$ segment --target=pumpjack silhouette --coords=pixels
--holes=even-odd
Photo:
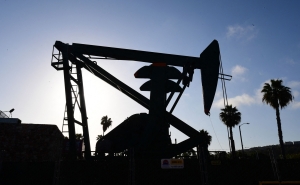
[[[170,158],[180,154],[194,147],[208,147],[199,133],[199,132],[172,114],[173,111],[186,87],[192,82],[195,68],[201,70],[201,76],[203,93],[204,113],[209,115],[211,106],[214,98],[218,82],[220,62],[220,53],[218,41],[213,40],[205,50],[200,55],[200,57],[193,57],[134,50],[79,44],[73,43],[72,45],[66,44],[60,41],[56,41],[53,48],[51,65],[57,70],[63,70],[64,74],[66,101],[66,115],[64,119],[67,123],[70,142],[70,153],[76,155],[75,130],[75,123],[82,126],[85,146],[85,159],[91,158],[87,116],[86,112],[81,68],[85,69],[126,95],[150,111],[147,113],[143,113],[135,114],[131,116],[99,140],[96,145],[96,152],[98,156],[104,156],[104,153],[120,153],[133,148],[135,153],[135,157],[146,158]],[[150,63],[150,65],[142,67],[134,74],[135,78],[144,78],[151,79],[139,87],[141,91],[150,91],[150,100],[119,80],[99,66],[93,59],[125,60]],[[169,133],[170,124],[190,138],[177,144],[172,144]],[[175,93],[179,93],[177,99],[169,112],[165,110]],[[81,121],[74,118],[74,107],[78,105],[81,116]],[[182,67],[182,73],[175,67]],[[166,93],[171,93],[168,97]],[[181,82],[183,87],[179,86]],[[177,79],[177,83],[173,81]]]

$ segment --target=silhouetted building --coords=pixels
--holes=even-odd
[[[54,161],[58,160],[61,156],[62,152],[63,136],[62,134],[56,125],[32,124],[10,123],[6,123],[2,120],[0,123],[0,144],[1,160],[4,161]]]
[[[300,147],[300,141],[294,141],[294,145],[299,145]]]

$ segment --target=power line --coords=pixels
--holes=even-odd
[[[221,147],[222,151],[223,149],[219,141],[216,133],[213,125],[211,119],[209,115],[209,117],[210,121],[215,135],[219,144],[219,146]]]
[[[224,104],[224,108],[226,108],[226,104],[228,106],[227,92],[226,89],[225,81],[224,77],[223,68],[221,54],[219,56],[220,63],[220,67],[219,70],[221,74],[221,76],[222,89]],[[229,138],[229,129],[227,125],[228,142],[229,142],[230,153],[231,151],[231,144]]]

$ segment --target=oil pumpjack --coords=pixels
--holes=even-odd
[[[134,147],[136,157],[171,158],[194,147],[207,147],[200,135],[198,131],[173,115],[172,112],[186,87],[188,87],[192,81],[195,69],[200,69],[202,82],[204,108],[204,112],[208,115],[215,95],[219,75],[220,59],[219,43],[214,39],[207,48],[197,57],[184,56],[133,50],[81,44],[72,43],[72,45],[66,44],[60,41],[56,41],[53,48],[51,65],[57,70],[63,70],[64,74],[66,103],[66,117],[70,142],[70,152],[76,157],[75,134],[75,123],[82,126],[85,146],[85,158],[87,159],[91,157],[87,117],[84,95],[81,68],[85,69],[125,94],[150,111],[147,113],[136,114],[131,116],[99,140],[96,145],[97,156],[106,153],[119,153]],[[150,65],[142,67],[134,74],[135,78],[146,78],[151,79],[140,87],[140,91],[150,91],[150,100],[119,80],[92,61],[94,59],[103,59],[126,60],[151,63]],[[170,124],[190,138],[177,144],[172,144],[169,134],[169,130]],[[179,94],[170,112],[165,110],[175,92]],[[74,118],[74,107],[78,105],[81,115],[81,121]],[[79,91],[76,95],[73,83],[77,86]],[[181,72],[173,66],[182,67],[183,71]],[[169,79],[177,80],[177,83]],[[179,86],[182,81],[183,87]],[[166,97],[170,91],[169,98]]]

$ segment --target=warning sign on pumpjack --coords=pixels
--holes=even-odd
[[[164,169],[183,169],[184,167],[184,163],[183,159],[161,159],[161,168]]]

